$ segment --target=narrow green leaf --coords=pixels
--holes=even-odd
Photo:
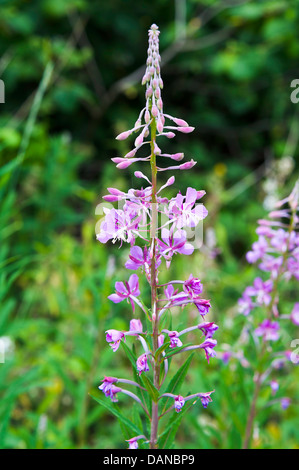
[[[131,421],[121,414],[119,410],[106,400],[105,401],[98,397],[96,397],[91,394],[89,395],[97,402],[103,406],[108,410],[115,416],[127,427],[135,434],[133,435],[138,435],[142,434],[142,431],[134,424]]]
[[[159,398],[159,392],[153,384],[152,382],[147,375],[143,374],[143,381],[152,399],[156,404]]]
[[[176,347],[170,350],[167,354],[166,358],[169,358],[179,353],[185,348],[189,346],[192,346],[192,343],[187,343],[182,346],[178,347]]]
[[[162,346],[158,348],[154,356],[155,360],[157,360],[158,356],[164,351],[167,349],[170,343],[170,341],[165,341],[165,342]]]
[[[172,394],[178,393],[179,390],[181,385],[185,378],[191,362],[193,357],[193,354],[191,354],[177,372],[172,379],[169,384],[166,390],[166,393],[174,393]],[[167,408],[167,404],[169,400],[169,398],[167,398],[163,409],[164,413]]]
[[[181,412],[178,413],[174,412],[173,416],[170,418],[169,423],[165,430],[161,435],[159,438],[159,447],[163,449],[168,448],[170,448],[171,444],[172,444],[179,427],[182,419],[184,415],[191,407],[194,403],[190,403],[185,404]]]

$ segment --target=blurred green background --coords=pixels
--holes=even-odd
[[[129,247],[103,246],[95,240],[96,210],[106,187],[115,186],[124,190],[135,185],[134,168],[123,171],[116,170],[109,157],[121,156],[130,149],[130,142],[115,142],[115,135],[133,126],[144,103],[144,88],[139,84],[145,68],[148,29],[153,22],[159,25],[162,58],[163,96],[165,112],[184,119],[196,128],[195,132],[164,143],[167,153],[181,151],[198,162],[192,172],[183,172],[177,177],[175,189],[184,192],[189,185],[207,191],[204,202],[210,213],[205,223],[204,247],[188,260],[177,257],[169,273],[162,274],[169,279],[188,277],[191,272],[203,281],[206,298],[210,298],[213,308],[209,318],[220,325],[217,336],[219,351],[237,343],[245,321],[236,314],[236,301],[257,273],[245,260],[245,253],[255,239],[256,219],[264,216],[276,200],[290,193],[298,172],[299,105],[290,101],[291,81],[299,77],[299,42],[298,37],[299,5],[297,0],[214,1],[210,0],[97,1],[73,0],[0,0],[0,76],[5,84],[5,104],[0,104],[0,337],[6,344],[5,363],[0,364],[0,448],[126,448],[118,421],[87,394],[95,394],[104,374],[129,377],[129,365],[122,351],[114,355],[105,341],[104,331],[109,328],[127,329],[131,314],[129,306],[111,304],[105,299],[113,290],[115,281],[128,275],[123,267]],[[252,387],[252,370],[241,367],[239,361],[225,366],[219,357],[208,364],[196,355],[183,392],[216,390],[207,411],[196,406],[183,418],[176,445],[181,448],[237,448],[241,446]],[[254,447],[299,447],[298,368],[293,367],[284,375],[280,393],[291,397],[291,406],[284,412],[278,404],[262,408],[254,435]],[[191,312],[173,320],[176,327],[195,323]],[[120,410],[131,409],[130,398],[120,399]],[[289,338],[299,337],[294,326]]]

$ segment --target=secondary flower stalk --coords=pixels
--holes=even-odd
[[[281,333],[282,321],[287,319],[296,325],[296,313],[299,306],[296,302],[290,314],[285,315],[280,311],[279,300],[281,283],[292,279],[299,281],[299,235],[297,231],[299,220],[298,216],[299,202],[299,180],[295,186],[290,196],[277,203],[277,209],[269,213],[269,219],[258,220],[259,226],[256,231],[259,237],[245,257],[249,263],[259,263],[259,269],[270,277],[264,281],[260,276],[255,279],[252,286],[246,288],[239,302],[240,312],[247,316],[257,309],[262,310],[264,314],[264,319],[252,332],[257,341],[259,351],[257,352],[259,359],[258,369],[255,375],[254,391],[246,426],[243,448],[249,448],[255,418],[257,414],[257,401],[262,387],[273,368],[273,364],[269,364],[269,353],[280,338]],[[277,380],[271,380],[271,387],[277,391],[279,387]],[[286,204],[286,208],[282,209]]]

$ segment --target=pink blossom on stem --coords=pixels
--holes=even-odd
[[[112,302],[117,303],[121,302],[125,299],[129,299],[131,303],[133,311],[133,313],[135,309],[135,305],[134,302],[131,297],[133,296],[136,297],[140,296],[139,285],[138,275],[134,274],[130,276],[129,281],[124,283],[119,281],[115,283],[115,285],[116,293],[109,295],[108,297]]]
[[[139,373],[139,375],[143,374],[141,373],[144,372],[150,371],[149,370],[147,359],[147,354],[145,353],[138,357],[136,364],[137,368],[137,370]]]
[[[178,395],[174,398],[175,402],[174,406],[176,411],[176,412],[180,412],[185,403],[185,401],[183,397],[180,395]]]
[[[112,343],[110,345],[114,353],[119,348],[120,342],[124,337],[125,336],[123,332],[113,329],[111,329],[106,331],[106,340],[108,343]]]
[[[274,341],[278,340],[279,336],[278,330],[280,329],[279,324],[278,322],[273,322],[269,319],[265,319],[259,326],[259,327],[255,329],[255,332],[256,336],[262,336],[264,341],[270,341],[270,340]]]

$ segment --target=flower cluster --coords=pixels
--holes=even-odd
[[[278,202],[275,209],[269,213],[269,218],[258,221],[259,225],[256,231],[259,239],[253,243],[252,248],[245,257],[249,263],[258,263],[258,268],[264,273],[265,279],[259,276],[255,278],[252,286],[248,286],[239,300],[239,310],[243,315],[251,317],[251,313],[258,309],[256,316],[263,315],[263,320],[252,332],[258,348],[257,355],[264,369],[255,375],[255,390],[245,436],[244,447],[248,447],[250,440],[257,398],[260,387],[264,384],[269,384],[273,395],[280,389],[277,380],[273,379],[268,382],[268,377],[272,372],[285,365],[289,358],[288,351],[276,351],[279,346],[274,347],[282,335],[282,326],[286,324],[286,320],[293,325],[299,326],[299,303],[295,302],[288,312],[281,311],[280,300],[280,289],[282,282],[299,281],[299,235],[298,231],[299,221],[298,213],[299,205],[299,182],[297,182],[291,194],[286,198]],[[289,397],[284,397],[279,400],[283,409],[287,408],[290,403]],[[283,358],[278,360],[277,355]]]
[[[265,307],[273,317],[279,317],[281,313],[278,306],[279,298],[276,291],[280,281],[294,279],[299,280],[299,234],[296,230],[299,222],[298,214],[299,198],[299,183],[297,183],[290,196],[277,203],[277,209],[269,213],[269,219],[258,220],[259,226],[256,231],[259,238],[253,243],[252,248],[247,254],[246,258],[249,263],[257,263],[260,270],[268,274],[268,279],[264,281],[259,277],[254,280],[253,285],[246,288],[241,299],[239,301],[239,308],[241,313],[247,315],[256,307]],[[290,315],[290,319],[296,324],[296,319],[294,319],[294,315]],[[288,203],[287,209],[282,207]]]
[[[158,444],[158,424],[160,417],[174,408],[176,412],[180,412],[186,401],[199,397],[204,408],[212,401],[210,392],[199,393],[185,397],[166,392],[162,393],[161,389],[168,374],[168,358],[175,354],[195,350],[203,350],[208,363],[216,354],[214,350],[217,342],[213,337],[218,327],[215,323],[206,321],[205,317],[211,307],[210,300],[202,297],[203,287],[201,281],[192,275],[186,280],[175,280],[163,285],[159,285],[159,271],[164,265],[169,268],[174,257],[180,255],[191,255],[195,248],[188,241],[188,230],[193,229],[207,216],[208,212],[204,205],[198,202],[206,192],[188,187],[185,195],[180,192],[170,199],[161,194],[166,188],[175,183],[175,177],[171,176],[159,189],[157,185],[157,174],[161,171],[176,169],[184,170],[192,168],[195,164],[194,160],[175,166],[163,167],[157,166],[157,158],[181,161],[184,157],[183,153],[164,154],[157,143],[157,137],[164,136],[170,139],[175,136],[175,132],[190,133],[194,129],[185,121],[164,113],[161,92],[163,85],[160,73],[159,32],[157,25],[152,25],[149,31],[149,45],[146,71],[142,81],[146,88],[146,105],[142,110],[133,128],[118,135],[117,140],[126,139],[134,133],[138,134],[134,142],[134,148],[123,157],[112,158],[118,169],[124,169],[137,162],[150,162],[151,180],[139,170],[134,172],[135,177],[146,181],[146,186],[139,189],[131,189],[126,193],[115,188],[108,188],[108,194],[103,199],[109,202],[118,202],[118,209],[105,209],[105,217],[101,224],[97,240],[102,243],[121,241],[130,244],[130,251],[125,265],[125,269],[142,272],[151,289],[151,304],[148,308],[142,298],[139,285],[140,279],[136,273],[132,274],[127,281],[115,283],[115,292],[107,297],[116,304],[126,300],[131,305],[134,316],[137,311],[145,315],[147,320],[148,330],[144,330],[141,320],[137,318],[132,318],[128,331],[106,330],[106,339],[114,352],[131,336],[137,340],[141,352],[135,359],[135,381],[106,376],[99,388],[113,401],[117,401],[119,392],[127,394],[141,405],[151,423],[151,434],[148,440],[142,433],[128,440],[130,448],[137,448],[139,439],[147,440],[151,448],[156,448]],[[162,328],[161,321],[165,313],[175,307],[184,307],[188,305],[195,306],[199,315],[199,322],[195,325],[178,332]],[[183,345],[183,336],[193,330],[199,331],[204,338],[196,345]],[[174,400],[173,405],[159,416],[159,405],[161,397],[169,397]],[[152,400],[151,410],[140,392],[146,389]],[[136,387],[137,394],[118,386],[120,382]],[[141,147],[149,149],[148,156],[138,158],[137,153]],[[167,120],[171,121],[172,125],[166,125]],[[148,378],[143,380],[145,374]]]

